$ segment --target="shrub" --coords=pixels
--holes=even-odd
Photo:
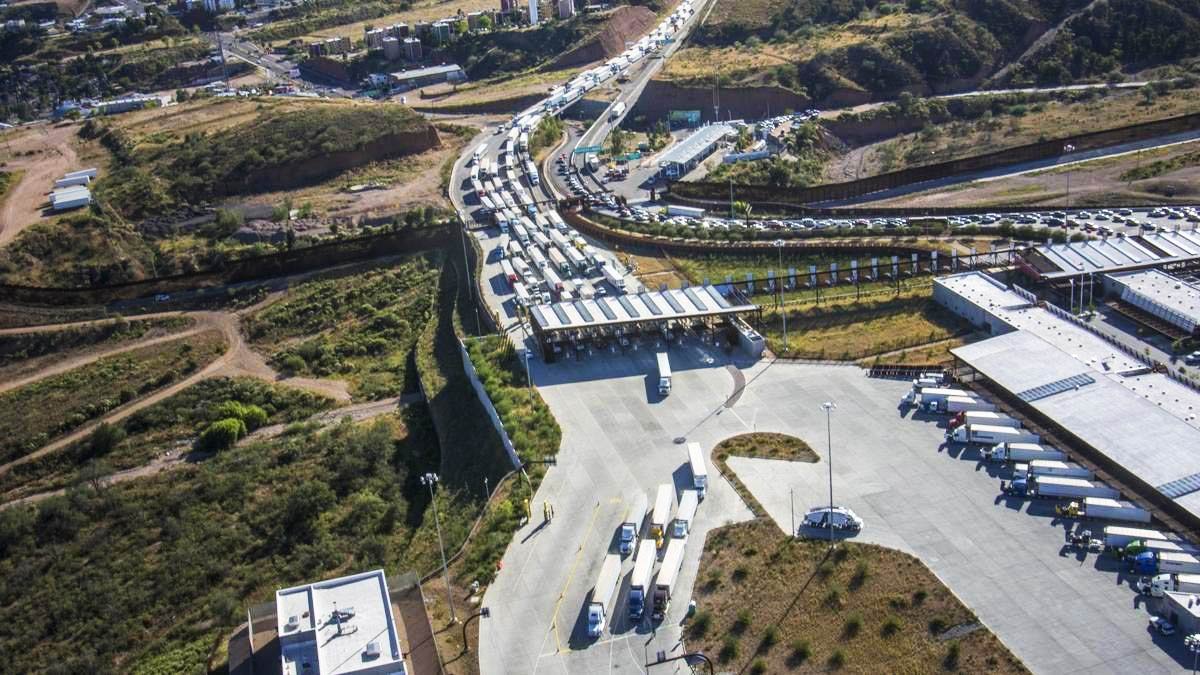
[[[115,426],[105,423],[101,423],[94,429],[89,438],[89,450],[93,456],[102,456],[110,452],[125,439],[126,433],[123,427]]]
[[[701,609],[693,618],[688,630],[691,637],[695,639],[703,638],[711,627],[712,617],[711,613]]]
[[[843,636],[848,639],[857,636],[861,630],[863,624],[863,620],[860,614],[856,613],[850,615],[844,623],[843,632]]]
[[[927,599],[928,595],[927,591],[923,589],[919,589],[913,593],[912,598],[912,604],[915,606],[919,606]]]
[[[799,665],[806,661],[811,655],[811,647],[808,641],[803,639],[796,639],[791,642],[791,653],[788,658],[788,664],[794,667]]]
[[[760,642],[759,651],[765,653],[779,643],[779,631],[776,625],[770,625],[766,630]]]
[[[718,654],[718,659],[723,663],[727,663],[737,658],[739,653],[739,643],[736,637],[730,635],[725,638]]]
[[[239,418],[225,418],[212,423],[202,432],[195,445],[197,450],[209,452],[218,452],[230,448],[241,438],[246,434],[246,425]]]
[[[850,581],[850,588],[855,589],[860,588],[865,582],[869,576],[870,570],[868,562],[864,560],[860,560],[856,565],[856,569]]]
[[[762,658],[754,660],[749,672],[753,675],[761,675],[767,672],[767,664]]]
[[[898,633],[901,629],[903,624],[899,618],[894,616],[889,616],[883,623],[881,626],[880,633],[882,637],[890,637]]]
[[[929,632],[935,635],[939,634],[946,630],[947,626],[946,620],[940,617],[935,617],[928,622],[928,626]]]
[[[828,660],[828,665],[830,669],[835,670],[841,669],[845,664],[846,660],[845,653],[839,648],[833,651]]]
[[[943,661],[943,665],[946,670],[957,670],[959,664],[961,647],[959,643],[957,641],[950,643]]]
[[[731,630],[735,634],[739,635],[743,634],[752,623],[752,618],[749,610],[745,609],[739,611]]]
[[[749,569],[743,565],[739,565],[732,573],[732,579],[736,582],[744,581],[749,575]]]
[[[817,570],[818,575],[824,579],[831,576],[835,569],[834,564],[828,560],[820,564]]]
[[[835,609],[839,608],[842,604],[843,594],[841,587],[834,583],[828,590],[824,599],[824,603],[827,607]]]
[[[251,404],[247,405],[233,400],[227,400],[216,408],[216,417],[223,419],[235,418],[241,420],[249,431],[259,428],[267,422],[269,416],[264,409],[259,406]]]

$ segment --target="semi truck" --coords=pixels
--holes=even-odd
[[[1120,549],[1121,558],[1133,558],[1139,553],[1147,550],[1161,552],[1182,552],[1200,556],[1200,548],[1187,542],[1178,541],[1149,539],[1145,540],[1138,539],[1130,542]]]
[[[655,561],[657,557],[657,550],[655,542],[650,539],[643,539],[638,546],[631,578],[628,602],[629,615],[632,621],[640,621],[644,613],[647,595]]]
[[[1016,443],[1037,443],[1041,440],[1038,434],[1022,429],[1003,426],[981,425],[964,425],[946,432],[946,440],[961,443],[969,443],[990,445]]]
[[[648,499],[646,493],[639,490],[637,494],[631,501],[620,529],[619,540],[619,550],[622,556],[632,554],[638,538],[642,532],[648,509]]]
[[[1188,553],[1172,552],[1145,551],[1135,556],[1132,561],[1132,570],[1137,574],[1145,575],[1168,574],[1200,574],[1200,558]]]
[[[681,539],[688,536],[699,502],[698,490],[683,490],[676,515],[673,522],[672,539]]]
[[[1018,420],[998,412],[981,410],[966,410],[959,412],[951,418],[948,424],[948,428],[953,429],[966,424],[978,424],[994,426],[1002,426],[1016,428],[1020,428],[1021,424]]]
[[[1194,593],[1200,593],[1200,574],[1192,574],[1160,574],[1139,580],[1136,585],[1137,591],[1158,598],[1163,597],[1166,592]]]
[[[672,389],[672,375],[667,352],[659,352],[656,354],[658,374],[658,392],[661,396],[665,396],[669,395]]]
[[[682,563],[687,539],[672,539],[668,546],[656,579],[654,590],[652,619],[657,622],[661,622],[669,609],[670,602]]]
[[[611,109],[609,115],[609,120],[617,120],[623,115],[626,109],[626,104],[622,101],[618,101]]]
[[[625,279],[623,274],[620,270],[616,269],[614,265],[605,265],[602,269],[604,278],[620,292],[625,292]]]
[[[651,518],[650,537],[656,540],[657,547],[661,549],[666,533],[666,527],[671,516],[671,512],[674,501],[673,485],[664,483],[658,487]]]
[[[982,450],[983,457],[988,461],[1001,462],[1011,461],[1022,462],[1028,462],[1038,460],[1056,460],[1061,461],[1067,459],[1066,454],[1056,449],[1035,443],[1016,443],[1004,442]]]
[[[699,500],[703,500],[706,495],[708,478],[708,475],[703,452],[699,443],[693,442],[689,442],[687,446],[692,477],[693,487],[698,493]]]
[[[1152,520],[1150,512],[1131,503],[1108,498],[1088,497],[1080,501],[1072,501],[1066,505],[1056,507],[1056,515],[1067,518],[1097,518],[1147,524]]]
[[[588,626],[588,635],[594,638],[600,636],[606,627],[616,589],[620,579],[621,567],[621,559],[619,555],[613,554],[607,554],[602,564],[596,584],[593,588],[590,601],[587,608]]]
[[[702,208],[682,206],[680,205],[670,204],[666,207],[668,216],[679,216],[691,218],[703,218],[706,211]]]
[[[1001,480],[1001,490],[1010,495],[1034,498],[1061,498],[1082,499],[1088,497],[1099,497],[1113,499],[1119,497],[1119,491],[1102,484],[1080,479],[1054,476],[1036,476],[1029,478],[1017,478],[1006,484]]]
[[[932,387],[920,387],[915,386],[899,400],[902,405],[910,405],[919,404],[923,407],[930,405],[936,406],[946,399],[953,397],[963,397],[974,398],[969,391],[959,389]]]
[[[926,412],[932,412],[948,414],[955,414],[968,411],[995,411],[995,406],[988,402],[968,396],[952,396],[946,398],[944,401],[932,402],[925,406]]]
[[[1135,528],[1120,526],[1105,526],[1103,532],[1103,541],[1106,548],[1115,549],[1123,549],[1129,544],[1135,541],[1149,542],[1154,541],[1164,542],[1169,541],[1167,536],[1160,531],[1141,528]]]
[[[1013,476],[1018,477],[1050,475],[1084,479],[1089,480],[1093,479],[1094,475],[1092,471],[1084,467],[1066,462],[1055,460],[1034,460],[1027,463],[1019,463],[1014,465]]]

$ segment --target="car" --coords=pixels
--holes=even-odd
[[[1161,635],[1166,636],[1173,635],[1176,631],[1175,626],[1169,621],[1163,617],[1157,616],[1152,616],[1149,620],[1149,627]]]
[[[1186,364],[1193,365],[1200,364],[1200,351],[1195,351],[1183,357]]]
[[[826,529],[831,528],[836,531],[842,531],[857,532],[862,530],[863,520],[848,508],[835,506],[831,508],[825,506],[812,508],[804,516],[801,527],[808,529]]]

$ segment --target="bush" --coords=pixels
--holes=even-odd
[[[898,617],[890,616],[881,624],[880,634],[884,637],[890,637],[898,633],[903,627],[902,621]]]
[[[865,582],[869,576],[870,570],[868,562],[864,560],[860,560],[856,565],[856,569],[850,581],[850,588],[855,589],[860,588]]]
[[[830,669],[835,670],[841,669],[845,665],[846,659],[845,653],[839,648],[833,651],[828,660],[828,665]]]
[[[743,565],[739,565],[732,571],[732,579],[736,582],[744,581],[749,575],[749,569]]]
[[[752,618],[748,609],[743,609],[739,611],[731,630],[735,634],[740,635],[744,633],[752,623]]]
[[[942,633],[947,629],[948,625],[945,619],[939,617],[935,617],[928,622],[928,626],[929,632],[935,635]]]
[[[205,452],[218,452],[230,448],[247,433],[245,422],[237,418],[225,418],[212,423],[202,432],[195,445],[196,449]]]
[[[725,637],[721,648],[718,654],[718,659],[723,663],[727,663],[737,658],[739,653],[739,640],[734,636],[730,635]]]
[[[767,672],[767,663],[761,658],[755,660],[752,664],[749,671],[752,675],[761,675]]]
[[[915,606],[920,606],[926,600],[928,596],[928,592],[923,589],[919,589],[913,593],[912,598],[912,604]]]
[[[957,641],[950,643],[943,661],[943,665],[946,670],[957,670],[959,665],[961,648],[959,643]]]
[[[89,438],[88,446],[92,456],[103,456],[110,452],[126,438],[126,433],[123,427],[115,426],[105,423],[101,423],[94,429]]]
[[[843,636],[848,639],[857,636],[860,632],[863,624],[863,620],[860,614],[856,613],[850,615],[844,623],[843,632]]]
[[[221,419],[235,418],[241,420],[248,430],[254,430],[265,424],[269,417],[265,410],[259,406],[243,404],[237,401],[227,400],[218,406],[216,410],[216,416]]]
[[[824,604],[828,607],[834,609],[840,608],[843,597],[843,592],[840,586],[836,584],[831,585],[826,594],[824,600]]]
[[[811,647],[808,641],[804,639],[795,639],[790,643],[791,653],[788,659],[789,665],[798,666],[807,660],[811,655]]]
[[[704,637],[711,626],[712,620],[712,616],[710,612],[701,609],[693,618],[688,629],[689,635],[694,639],[699,639]]]

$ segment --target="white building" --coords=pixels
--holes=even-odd
[[[1108,274],[1107,279],[1113,291],[1119,294],[1121,300],[1170,324],[1190,335],[1196,333],[1200,322],[1200,286],[1155,269]]]
[[[528,4],[529,14],[529,20],[531,25],[535,25],[539,23],[538,4],[538,0],[529,0]]]
[[[574,0],[558,0],[557,5],[557,15],[559,19],[568,19],[574,16],[576,12]]]
[[[367,572],[277,591],[276,606],[283,675],[406,675],[406,668],[391,607],[384,570]]]

